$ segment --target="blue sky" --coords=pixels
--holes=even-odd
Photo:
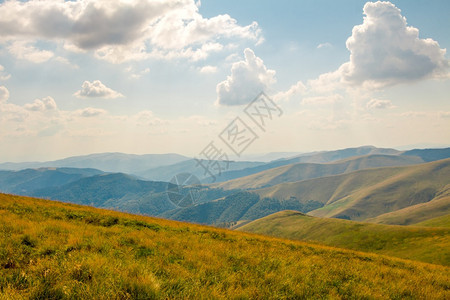
[[[248,120],[250,126],[259,136],[246,150],[246,154],[280,151],[309,151],[341,148],[370,144],[382,147],[396,147],[404,145],[450,145],[450,63],[447,51],[450,47],[450,1],[395,1],[389,2],[343,1],[191,1],[187,0],[149,1],[145,0],[103,1],[80,0],[67,2],[53,1],[0,1],[0,144],[0,161],[44,160],[97,152],[160,153],[174,152],[191,156],[197,156],[210,141],[214,141],[234,158],[229,148],[217,137],[237,115],[245,120],[244,108],[261,91],[265,91],[283,111],[282,116],[274,117],[263,131]]]

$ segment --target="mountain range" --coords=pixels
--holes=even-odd
[[[236,226],[284,210],[294,210],[314,216],[345,219],[385,224],[413,224],[448,214],[450,210],[450,148],[403,151],[366,146],[339,150],[303,154],[266,163],[241,161],[229,163],[232,170],[221,174],[231,180],[201,185],[197,188],[202,196],[190,207],[177,207],[168,196],[167,190],[172,184],[167,182],[177,173],[194,171],[200,178],[204,173],[195,160],[175,155],[175,160],[182,160],[169,165],[147,169],[147,165],[129,174],[105,171],[100,169],[44,167],[14,171],[0,171],[0,191],[4,192],[45,198],[185,221],[224,226]],[[127,158],[109,168],[130,168],[136,161],[126,166]],[[81,157],[78,164],[87,164],[95,155],[89,158]],[[162,156],[158,164],[169,163],[169,156]],[[99,163],[90,165],[106,164],[108,160],[106,153]],[[132,157],[141,159],[153,157],[149,155]],[[71,158],[63,161],[72,163],[78,159]],[[179,187],[189,194],[190,187]],[[152,177],[151,182],[145,177]],[[209,182],[204,177],[202,182]]]

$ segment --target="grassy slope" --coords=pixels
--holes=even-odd
[[[327,245],[382,254],[450,266],[450,228],[432,228],[388,225],[372,224],[336,219],[311,217],[295,211],[283,211],[254,221],[242,226],[238,230],[287,238],[319,242]]]
[[[0,298],[13,299],[29,298],[34,299],[94,299],[203,298],[366,298],[424,298],[445,299],[450,297],[450,269],[446,267],[327,247],[184,223],[176,222],[37,199],[0,194]]]
[[[436,199],[448,193],[450,173],[450,159],[418,165],[402,167],[389,167],[357,171],[346,174],[325,177],[290,183],[285,183],[253,191],[264,197],[271,197],[279,199],[288,199],[294,197],[301,201],[315,200],[325,204],[323,207],[309,213],[314,216],[347,218],[360,221],[404,208]]]
[[[323,164],[317,163],[300,163],[283,166],[267,170],[248,176],[212,185],[212,187],[227,189],[253,189],[265,187],[287,182],[292,182],[309,179],[352,172],[358,170],[379,167],[410,165],[424,163],[419,157],[409,156],[383,155],[367,155],[369,156],[354,157],[336,162]]]
[[[374,218],[366,219],[367,222],[383,224],[400,225],[411,225],[416,224],[420,222],[425,222],[430,219],[430,221],[435,218],[442,216],[448,215],[450,212],[450,196],[444,196],[432,200],[432,201],[415,205],[391,212],[380,215]]]
[[[442,216],[427,220],[416,224],[416,226],[438,227],[443,227],[450,228],[450,214],[448,214],[443,216]]]

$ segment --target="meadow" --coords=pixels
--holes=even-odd
[[[225,299],[273,298],[286,299],[301,298],[334,299],[362,298],[379,299],[427,298],[440,299],[450,299],[450,271],[448,267],[300,242],[192,224],[140,216],[52,201],[0,194],[0,299],[152,299],[181,298],[200,299],[204,298]]]

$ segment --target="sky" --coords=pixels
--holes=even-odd
[[[194,157],[216,149],[233,159],[252,154],[274,152],[302,152],[371,145],[379,147],[440,147],[450,145],[450,63],[447,51],[450,47],[450,0],[370,2],[356,0],[248,1],[130,0],[111,1],[73,0],[42,0],[38,1],[0,1],[0,162],[48,160],[100,152],[149,153],[177,153]]]

